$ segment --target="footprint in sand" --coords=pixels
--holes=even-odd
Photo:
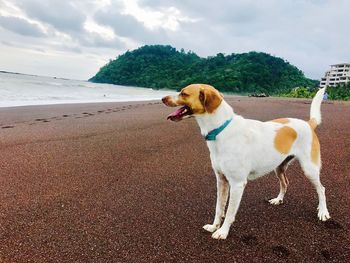
[[[8,126],[2,126],[2,129],[6,129],[13,128],[16,126],[6,125]]]
[[[343,226],[338,222],[333,219],[330,219],[325,222],[324,223],[325,227],[329,229],[343,229]]]
[[[321,251],[321,255],[325,258],[323,259],[330,260],[332,259],[332,254],[329,250],[325,249]]]
[[[285,247],[281,245],[277,245],[277,246],[272,247],[272,251],[279,257],[284,258],[288,257],[290,254],[289,250]]]
[[[252,235],[243,235],[241,238],[242,243],[244,243],[246,245],[250,246],[254,246],[258,244],[258,241],[256,237]]]

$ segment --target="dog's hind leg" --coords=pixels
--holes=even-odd
[[[213,224],[208,224],[203,226],[204,229],[210,232],[213,232],[219,228],[224,217],[225,213],[225,209],[227,201],[228,193],[229,189],[229,185],[227,180],[223,174],[215,172],[217,180],[217,194],[216,209],[215,216]]]
[[[290,162],[294,159],[294,156],[289,156],[275,169],[275,173],[279,180],[280,186],[280,191],[277,197],[269,200],[269,203],[274,205],[278,205],[283,203],[283,199],[286,193],[289,182],[287,177],[286,176],[286,171]]]
[[[325,221],[330,218],[330,216],[327,208],[325,192],[325,187],[321,184],[320,179],[320,165],[318,165],[314,163],[308,158],[299,158],[300,163],[305,175],[310,181],[317,191],[319,203],[318,206],[318,217],[321,221]]]

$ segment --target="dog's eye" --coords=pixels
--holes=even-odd
[[[183,92],[181,92],[180,95],[184,97],[190,96],[189,95]]]

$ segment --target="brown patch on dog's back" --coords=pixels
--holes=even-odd
[[[288,126],[283,126],[283,127],[279,129],[276,133],[276,135],[274,141],[274,145],[277,150],[278,151],[283,154],[288,154],[293,144],[297,137],[297,132],[292,128]]]
[[[271,120],[271,122],[282,123],[280,124],[285,124],[289,123],[289,119],[287,118],[281,118],[277,119]]]

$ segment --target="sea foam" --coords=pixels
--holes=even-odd
[[[133,101],[159,100],[162,97],[174,93],[173,91],[168,91],[164,90],[160,91],[144,88],[120,86],[118,85],[92,83],[87,81],[63,79],[50,77],[36,76],[20,74],[6,73],[0,72],[0,107],[7,107],[31,105],[65,104],[72,103],[112,102]]]

